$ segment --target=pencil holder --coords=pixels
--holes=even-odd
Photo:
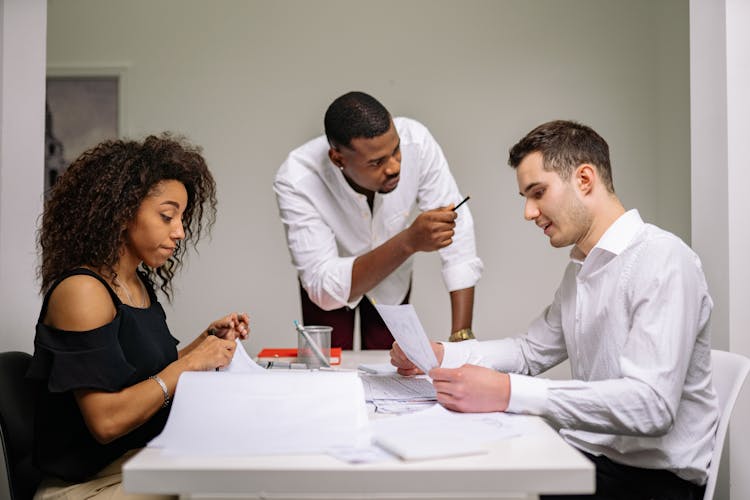
[[[320,368],[323,364],[321,360],[314,350],[316,346],[322,355],[330,362],[331,341],[332,327],[319,325],[307,325],[302,328],[308,335],[310,339],[316,345],[314,347],[310,345],[303,335],[298,335],[298,345],[297,362],[304,363],[310,368]]]

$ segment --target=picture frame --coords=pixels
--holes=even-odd
[[[120,138],[125,128],[125,96],[127,65],[113,65],[90,67],[70,65],[47,67],[45,110],[45,142],[44,189],[46,193],[75,159],[86,150],[105,140]]]

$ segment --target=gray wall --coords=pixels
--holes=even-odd
[[[475,329],[481,338],[497,338],[520,332],[551,298],[567,259],[567,250],[553,250],[533,224],[524,221],[513,170],[506,166],[507,149],[533,126],[556,117],[580,120],[596,128],[610,143],[616,188],[627,207],[638,207],[645,218],[690,239],[688,4],[680,1],[379,1],[159,1],[70,0],[48,2],[48,66],[54,71],[119,68],[123,79],[124,135],[134,137],[167,129],[180,132],[202,146],[219,186],[220,212],[212,239],[201,246],[177,281],[177,298],[167,314],[175,336],[187,341],[215,317],[229,310],[247,310],[251,315],[252,337],[246,345],[252,354],[262,346],[293,346],[292,319],[300,316],[295,277],[289,258],[271,187],[274,173],[291,148],[322,132],[322,113],[333,98],[350,89],[366,90],[380,99],[394,114],[414,117],[427,125],[443,147],[463,193],[471,194],[479,251],[487,269],[477,289]],[[449,335],[449,303],[434,254],[418,256],[413,301],[431,337],[439,340]],[[34,321],[29,317],[29,346]]]

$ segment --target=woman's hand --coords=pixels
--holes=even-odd
[[[188,370],[195,371],[206,371],[226,367],[232,360],[236,346],[235,340],[216,336],[208,336],[183,357]]]
[[[208,336],[215,336],[222,339],[233,340],[238,339],[243,340],[247,338],[249,333],[249,316],[245,313],[231,313],[211,323],[206,330]]]

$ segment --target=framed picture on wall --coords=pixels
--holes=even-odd
[[[45,193],[54,184],[56,180],[75,159],[84,151],[105,140],[118,138],[122,132],[122,82],[123,70],[114,68],[104,69],[79,68],[52,69],[48,68],[46,84],[45,120]]]

